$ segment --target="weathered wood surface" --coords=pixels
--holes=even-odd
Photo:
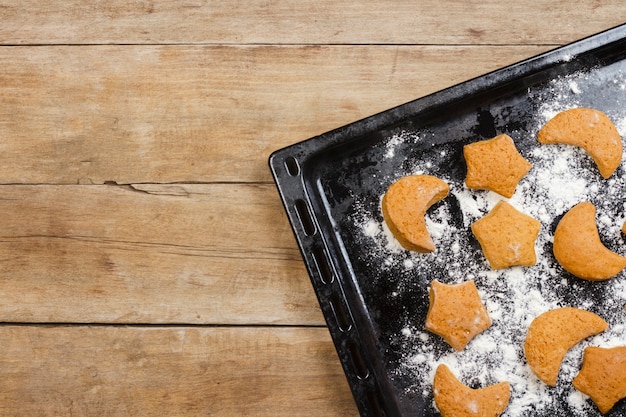
[[[102,416],[328,416],[346,417],[358,415],[342,370],[327,330],[323,328],[223,328],[175,327],[3,326],[0,334],[0,415],[13,417]]]
[[[622,0],[578,0],[567,2],[548,0],[503,1],[499,0],[393,0],[346,1],[254,0],[245,1],[217,0],[208,1],[188,0],[133,1],[121,0],[95,2],[84,0],[57,0],[41,2],[36,0],[6,1],[0,2],[0,42],[7,44],[47,44],[142,43],[202,43],[235,44],[254,43],[281,44],[374,44],[562,44],[625,22],[626,14]]]
[[[323,325],[324,321],[275,188],[267,184],[157,185],[138,184],[133,186],[0,186],[0,288],[4,295],[0,308],[0,322],[167,323],[225,324],[282,324]]]
[[[626,13],[622,0],[580,0],[561,5],[548,0],[525,0],[516,2],[439,0],[354,2],[281,0],[225,1],[0,1],[0,323],[0,416],[357,416],[357,412],[269,173],[266,160],[271,151],[624,22]]]
[[[545,50],[546,46],[479,47],[434,46],[430,47],[378,46],[354,47],[338,46],[53,46],[49,47],[0,47],[0,138],[0,183],[69,184],[159,182],[271,181],[266,159],[272,151],[528,57]]]

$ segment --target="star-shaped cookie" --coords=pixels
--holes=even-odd
[[[532,166],[517,150],[513,141],[508,135],[502,134],[491,139],[472,143],[464,146],[463,151],[467,166],[466,183],[467,187],[473,189],[490,190],[508,198],[512,197],[519,182],[528,172]]]
[[[458,284],[444,284],[437,281],[432,281],[429,294],[430,304],[425,325],[425,329],[440,336],[457,351],[461,351],[469,342],[475,336],[491,326],[491,320],[481,300],[474,282],[470,281]]]
[[[513,266],[530,266],[536,264],[536,257],[534,244],[538,236],[540,228],[539,221],[519,211],[505,201],[499,201],[489,214],[475,222],[471,226],[472,231],[480,244],[487,260],[493,269],[501,269]]]
[[[456,377],[445,364],[439,364],[436,370],[433,383],[433,391],[435,403],[440,412],[443,417],[454,416],[460,417],[471,416],[496,417],[500,416],[508,406],[510,395],[510,384],[507,382],[502,382],[482,388],[477,389],[473,389],[465,385],[460,381]]]
[[[619,400],[626,397],[626,346],[622,346],[612,348],[586,347],[583,358],[583,363],[580,373],[573,379],[573,384],[575,388],[591,397],[598,407],[602,414],[607,413],[615,404]]]

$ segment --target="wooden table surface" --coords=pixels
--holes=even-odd
[[[355,406],[266,163],[272,151],[484,73],[625,22],[624,0],[519,1],[403,0],[341,1],[331,0],[172,1],[0,0],[0,347],[0,416],[358,416]]]

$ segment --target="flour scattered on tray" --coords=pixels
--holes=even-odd
[[[424,330],[424,323],[407,318],[398,335],[402,358],[394,372],[413,381],[407,391],[432,400],[432,381],[437,364],[444,363],[466,384],[478,387],[508,380],[511,384],[511,401],[503,416],[511,417],[545,415],[556,400],[565,401],[554,416],[565,416],[572,412],[579,416],[600,415],[592,402],[570,385],[581,366],[583,349],[587,346],[615,346],[624,344],[626,292],[626,278],[624,274],[603,283],[590,283],[567,275],[554,259],[551,249],[554,227],[564,213],[580,201],[592,201],[598,209],[598,227],[604,243],[611,249],[625,255],[626,247],[619,231],[626,212],[626,204],[623,199],[626,182],[623,164],[609,181],[601,178],[590,157],[580,149],[570,146],[536,144],[523,152],[534,166],[520,183],[514,196],[507,201],[519,210],[539,220],[542,225],[536,247],[538,263],[531,267],[516,267],[495,271],[491,270],[469,230],[471,224],[488,213],[499,200],[507,200],[492,192],[470,190],[442,170],[434,174],[450,184],[450,195],[427,213],[427,225],[438,249],[432,254],[411,253],[402,249],[383,222],[379,212],[357,211],[353,221],[361,228],[363,235],[374,242],[377,253],[372,258],[385,260],[372,268],[402,270],[407,278],[398,280],[392,292],[397,298],[417,281],[426,287],[433,278],[449,283],[474,279],[493,322],[491,327],[473,339],[463,351],[457,352],[442,345],[439,337]],[[523,351],[524,338],[531,321],[544,311],[565,306],[573,306],[594,311],[609,322],[609,330],[579,344],[568,353],[562,366],[557,387],[552,388],[539,381],[526,363]],[[549,86],[550,98],[538,97],[536,125],[523,135],[535,141],[537,132],[548,120],[560,111],[581,105],[580,99],[585,87],[585,73],[555,79]],[[404,165],[407,174],[430,173],[448,153],[447,145],[441,145],[440,150],[429,152],[429,156]],[[386,142],[386,156],[395,157],[400,146],[419,142],[419,133],[402,132]],[[626,114],[609,114],[622,136],[626,136]],[[541,94],[529,89],[528,95]],[[591,287],[597,295],[589,295]]]

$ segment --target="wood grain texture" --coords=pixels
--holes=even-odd
[[[152,182],[267,182],[271,180],[266,159],[272,151],[536,54],[547,48],[536,46],[488,47],[433,46],[429,47],[380,46],[348,47],[308,46],[288,47],[266,46],[55,46],[51,47],[0,47],[0,144],[0,183],[63,184],[101,184],[108,180],[123,183]]]
[[[626,19],[623,0],[577,0],[564,4],[546,0],[431,0],[311,1],[289,0],[115,0],[94,2],[85,0],[0,0],[0,185],[0,359],[0,416],[358,416],[357,412],[310,283],[266,164],[272,151],[616,25]]]
[[[497,0],[399,0],[345,1],[255,0],[234,2],[227,0],[198,1],[194,0],[127,1],[117,0],[96,3],[86,0],[63,0],[45,1],[0,1],[0,42],[10,44],[210,43],[229,44],[414,44],[563,44],[622,23],[626,17],[622,0],[579,0],[563,3],[546,0],[531,0],[512,2]]]
[[[43,326],[39,327],[1,326],[0,331],[0,415],[16,417],[49,416],[266,416],[358,416],[356,408],[327,330],[323,328],[215,328],[179,327],[175,328]]]
[[[289,324],[324,325],[314,293],[275,189],[269,185],[213,185],[58,186],[0,186],[0,285],[4,298],[0,306],[0,322],[163,323],[260,324]]]

